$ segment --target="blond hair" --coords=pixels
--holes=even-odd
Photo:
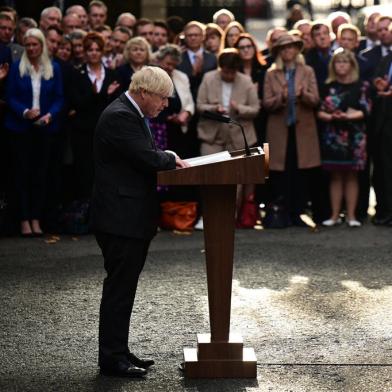
[[[53,66],[51,61],[49,57],[46,43],[45,38],[41,30],[37,28],[32,28],[27,30],[24,36],[24,40],[29,37],[33,37],[39,41],[41,45],[42,49],[42,53],[40,57],[39,64],[41,68],[42,72],[42,77],[46,80],[50,80],[53,76]],[[26,50],[24,50],[20,61],[19,68],[19,72],[21,77],[27,76],[31,76],[33,70],[33,66],[27,56]]]
[[[133,74],[129,88],[129,93],[133,93],[137,94],[144,90],[151,93],[162,94],[160,95],[171,96],[174,91],[173,83],[169,75],[164,70],[159,67],[155,66],[145,66]]]
[[[146,64],[150,63],[151,53],[151,47],[147,40],[143,37],[139,36],[129,39],[126,43],[123,52],[124,59],[129,63],[130,61],[130,48],[134,46],[143,47],[147,52]]]
[[[284,69],[284,63],[279,53],[276,57],[275,62],[272,64],[271,69],[282,70]],[[305,63],[304,56],[300,53],[298,53],[294,61],[295,63],[296,64],[305,65]]]
[[[357,39],[359,39],[361,35],[360,30],[355,25],[348,23],[343,23],[345,24],[341,24],[338,28],[337,34],[337,38],[340,39],[343,32],[345,31],[349,31],[353,32],[356,36]]]
[[[350,51],[342,48],[335,49],[335,51],[329,63],[328,68],[328,77],[325,83],[330,83],[337,80],[337,76],[334,68],[334,64],[338,58],[339,59],[348,60],[351,65],[351,74],[352,82],[358,81],[359,77],[359,66],[354,54]]]

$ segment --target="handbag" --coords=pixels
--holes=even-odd
[[[162,203],[161,204],[161,212],[159,226],[163,229],[183,231],[192,230],[197,216],[197,202],[175,202],[167,201]]]

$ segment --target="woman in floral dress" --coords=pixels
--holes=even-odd
[[[330,172],[330,193],[332,212],[331,218],[321,223],[325,226],[333,226],[341,223],[340,215],[343,197],[345,199],[347,214],[346,220],[349,227],[358,227],[362,224],[355,218],[355,212],[358,196],[358,171],[364,170],[366,162],[366,143],[365,116],[368,110],[368,102],[366,98],[367,85],[359,80],[358,65],[354,56],[350,51],[340,48],[334,54],[329,65],[329,76],[324,90],[321,95],[322,101],[318,116],[322,124],[321,142],[322,162],[323,168]]]

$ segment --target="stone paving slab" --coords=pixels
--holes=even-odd
[[[196,333],[208,331],[208,308],[202,232],[188,236],[177,236],[167,232],[160,233],[154,241],[139,287],[131,328],[130,346],[136,353],[156,358],[156,365],[144,381],[119,380],[101,377],[97,375],[97,319],[102,281],[104,274],[99,250],[92,236],[81,237],[77,242],[66,236],[50,246],[41,239],[0,239],[0,391],[179,391],[196,392],[229,391],[309,391],[392,392],[392,230],[367,225],[357,231],[342,227],[316,232],[300,229],[237,232],[233,289],[231,330],[243,334],[245,346],[254,347],[258,360],[258,380],[185,380],[177,368],[182,359],[182,346],[196,347]]]

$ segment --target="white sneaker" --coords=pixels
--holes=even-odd
[[[328,227],[330,227],[338,225],[342,223],[342,219],[340,218],[339,218],[336,220],[332,219],[328,219],[322,222],[322,225]]]
[[[348,226],[353,228],[356,227],[361,227],[362,225],[363,224],[359,221],[355,219],[350,219],[352,220],[347,220],[347,224]]]
[[[196,230],[200,230],[200,231],[204,230],[203,219],[203,217],[200,217],[198,221],[194,226],[195,231]]]

